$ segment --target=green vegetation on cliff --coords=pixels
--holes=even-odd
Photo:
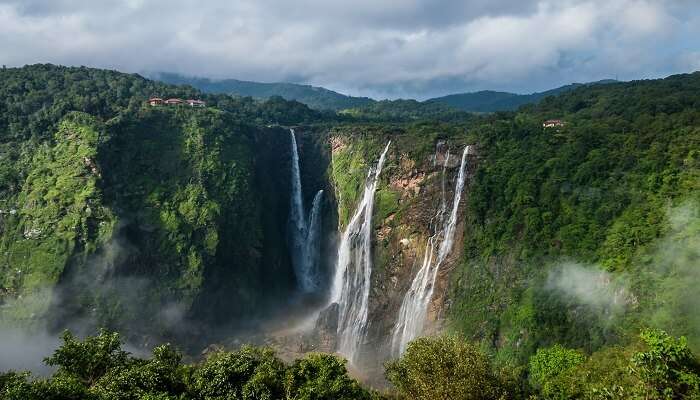
[[[332,131],[339,146],[332,163],[341,217],[352,211],[367,169],[389,138],[394,142],[383,174],[388,180],[398,169],[402,153],[421,170],[438,140],[447,140],[451,148],[475,142],[478,161],[466,193],[463,258],[450,273],[447,320],[449,329],[482,343],[499,367],[509,367],[526,379],[532,357],[542,348],[562,349],[562,354],[577,354],[577,362],[556,366],[561,369],[590,368],[615,370],[608,375],[596,371],[600,379],[633,379],[623,373],[629,366],[629,356],[638,345],[637,332],[647,327],[663,329],[676,336],[686,336],[689,349],[700,351],[700,324],[695,311],[700,303],[697,293],[700,226],[700,73],[658,80],[582,87],[519,110],[451,124],[430,123],[372,126],[343,126]],[[377,240],[373,286],[384,293],[398,274],[386,276],[384,270],[398,252],[386,256],[386,242]],[[402,206],[390,201],[376,211],[379,216],[400,213]],[[542,128],[543,120],[560,117],[566,125],[558,128]],[[544,390],[544,381],[532,381],[536,390]],[[390,330],[393,316],[376,316],[385,319]],[[389,185],[381,185],[376,197],[379,205],[382,190]],[[393,221],[381,226],[401,229]],[[388,300],[375,307],[385,311]]]
[[[700,169],[700,73],[658,80],[580,88],[522,110],[508,118],[494,117],[473,128],[479,135],[479,167],[469,189],[464,261],[453,273],[451,320],[453,328],[479,340],[499,353],[502,362],[523,364],[536,348],[557,343],[591,352],[615,343],[625,343],[639,326],[650,324],[680,335],[687,335],[694,350],[700,349],[700,332],[692,309],[698,301],[691,287],[698,283],[697,264],[692,261],[700,253],[697,245]],[[543,129],[542,120],[559,117],[567,123],[564,127]]]
[[[0,318],[7,323],[41,323],[48,315],[59,326],[89,318],[97,325],[128,330],[128,334],[158,334],[177,329],[187,314],[226,320],[251,313],[270,301],[259,293],[262,287],[290,290],[291,275],[284,269],[284,243],[272,244],[264,238],[277,235],[260,218],[261,200],[278,194],[262,192],[255,144],[267,124],[322,121],[324,117],[300,104],[277,99],[262,102],[219,95],[206,95],[190,88],[165,85],[133,75],[94,69],[38,65],[0,70],[0,220]],[[201,98],[207,101],[206,109],[146,106],[145,99],[154,94],[166,97]],[[267,287],[270,273],[278,277],[277,283]],[[278,130],[270,129],[270,136],[278,137]],[[146,315],[150,316],[148,324],[139,322]]]

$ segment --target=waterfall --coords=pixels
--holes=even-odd
[[[292,149],[291,178],[291,197],[289,225],[291,258],[298,285],[302,292],[309,293],[318,291],[320,283],[318,268],[320,245],[320,215],[323,190],[319,190],[314,198],[310,215],[306,219],[303,202],[298,150],[294,130],[290,129]]]
[[[428,307],[433,295],[435,282],[440,267],[452,250],[457,222],[458,209],[466,177],[467,156],[471,150],[469,145],[463,151],[450,214],[445,218],[446,206],[444,186],[447,165],[449,161],[449,152],[447,155],[443,169],[442,183],[443,187],[441,203],[433,220],[436,227],[434,232],[427,242],[422,264],[402,302],[392,336],[392,352],[397,356],[403,353],[408,343],[422,333],[427,314]]]
[[[301,286],[309,291],[315,292],[319,290],[321,284],[320,279],[319,265],[320,257],[321,209],[323,194],[323,190],[319,190],[314,197],[308,220],[303,259],[305,283]]]
[[[366,334],[369,300],[370,283],[372,268],[371,250],[372,228],[372,218],[374,202],[374,196],[380,175],[390,143],[388,142],[375,167],[370,169],[365,183],[363,195],[342,236],[338,251],[337,265],[331,292],[331,303],[338,303],[338,321],[337,332],[339,352],[347,357],[352,363],[357,361],[357,352]]]

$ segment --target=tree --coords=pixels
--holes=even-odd
[[[394,384],[399,394],[407,399],[428,400],[461,399],[467,400],[496,399],[503,397],[505,392],[503,381],[492,369],[489,359],[477,346],[457,337],[443,336],[420,338],[410,343],[402,358],[386,364],[386,378]]]
[[[153,357],[149,360],[135,360],[127,366],[114,368],[102,377],[91,390],[102,399],[119,400],[138,400],[148,398],[166,400],[180,398],[185,394],[187,389],[185,379],[191,368],[181,364],[182,356],[169,345],[162,345],[153,349]]]
[[[538,349],[535,355],[530,358],[529,365],[529,379],[532,386],[539,390],[545,398],[568,398],[570,394],[557,378],[568,374],[577,366],[583,363],[586,359],[585,355],[578,350],[568,349],[558,344],[548,348]]]
[[[327,354],[315,353],[295,361],[293,365],[288,368],[285,379],[285,390],[288,400],[358,400],[371,398],[370,393],[361,387],[358,382],[348,376],[345,361],[335,356]]]
[[[202,364],[196,368],[190,383],[190,390],[194,398],[205,400],[233,399],[252,400],[274,400],[283,398],[284,393],[283,382],[285,366],[275,355],[271,349],[259,348],[245,346],[240,350],[234,353],[226,352],[217,352],[212,355]]]
[[[103,329],[97,336],[87,337],[84,341],[80,341],[68,331],[64,332],[62,336],[64,343],[49,357],[44,360],[47,365],[58,367],[57,374],[77,379],[81,383],[88,387],[92,386],[95,382],[113,368],[125,366],[129,363],[128,353],[122,350],[120,337],[118,333],[111,333]]]
[[[0,373],[0,398],[8,400],[26,400],[33,399],[31,384],[26,380],[29,376],[29,372],[20,372],[8,371],[10,372]]]
[[[643,381],[638,394],[640,398],[671,399],[700,398],[700,365],[693,355],[687,344],[686,337],[675,339],[663,331],[649,329],[641,332],[640,337],[647,348],[643,351],[634,354],[630,362],[630,372]]]

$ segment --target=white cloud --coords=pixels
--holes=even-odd
[[[352,2],[323,0],[255,0],[194,2],[186,0],[108,0],[104,1],[70,0],[0,0],[0,57],[2,63],[12,65],[41,62],[109,67],[130,71],[163,70],[191,74],[267,81],[284,80],[302,81],[354,91],[436,91],[436,81],[451,82],[463,87],[485,87],[533,90],[575,80],[597,79],[618,74],[632,77],[676,71],[679,65],[656,55],[659,48],[667,48],[688,25],[683,23],[700,14],[698,5],[684,0],[526,0],[435,0],[356,0]],[[692,51],[700,51],[700,43],[692,43]]]

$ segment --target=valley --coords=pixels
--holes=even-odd
[[[205,363],[221,350],[257,352],[242,345],[270,346],[290,368],[327,352],[348,360],[347,368],[365,385],[387,392],[398,386],[401,368],[430,336],[469,355],[473,348],[449,342],[454,336],[479,349],[495,372],[484,375],[512,397],[545,390],[536,368],[545,348],[576,359],[569,371],[546,384],[572,391],[584,371],[597,371],[597,363],[618,362],[605,370],[621,374],[631,356],[642,349],[639,333],[662,329],[670,338],[685,337],[688,352],[700,353],[700,320],[696,317],[700,198],[700,73],[654,80],[583,85],[508,112],[479,114],[412,107],[407,120],[404,108],[365,108],[361,114],[321,111],[276,97],[264,100],[209,93],[113,71],[39,64],[0,71],[0,330],[19,329],[31,335],[59,336],[66,328],[83,339],[105,329],[119,333],[134,354],[149,354],[153,348],[171,342],[191,364]],[[153,95],[205,100],[207,107],[151,107],[146,102]],[[610,387],[611,378],[586,375],[591,388]],[[619,384],[627,390],[637,385],[636,376]],[[543,121],[561,119],[563,124],[544,129]],[[276,364],[258,353],[253,358]],[[3,360],[0,371],[13,368]]]

